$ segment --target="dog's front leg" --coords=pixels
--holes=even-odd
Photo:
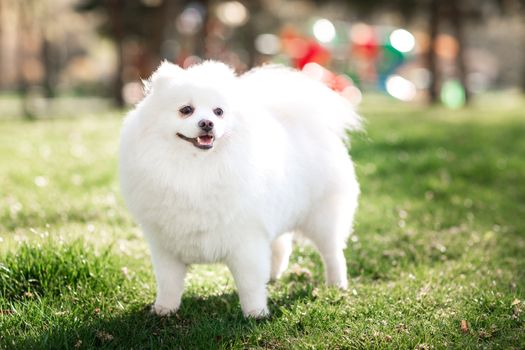
[[[271,267],[271,245],[269,241],[261,237],[257,239],[246,240],[244,245],[237,247],[226,262],[234,278],[238,291],[241,307],[245,317],[261,318],[269,315],[269,311],[267,305],[267,295],[266,286],[269,280]]]
[[[152,260],[157,284],[157,294],[155,302],[152,308],[153,313],[161,316],[175,313],[179,308],[184,287],[184,280],[186,273],[187,267],[160,244],[153,239],[149,239]]]

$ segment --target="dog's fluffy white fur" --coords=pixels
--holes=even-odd
[[[345,143],[348,131],[359,127],[359,118],[348,101],[322,84],[294,70],[276,66],[258,68],[237,77],[228,66],[218,62],[208,61],[185,70],[165,61],[146,83],[146,96],[126,118],[122,129],[120,153],[120,178],[123,197],[130,211],[142,229],[149,244],[157,283],[157,297],[152,310],[160,315],[174,312],[179,308],[187,266],[191,264],[223,262],[228,266],[235,280],[243,313],[247,316],[261,317],[268,314],[266,284],[270,278],[278,278],[286,268],[291,250],[291,232],[301,232],[315,244],[324,260],[326,283],[343,288],[347,287],[346,265],[343,249],[351,230],[359,192],[358,182]],[[198,123],[203,120],[214,123],[211,131],[205,131]],[[207,134],[207,139],[197,137]]]

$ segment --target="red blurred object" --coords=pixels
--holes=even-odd
[[[329,70],[314,62],[309,62],[302,69],[303,73],[314,79],[322,82],[330,88],[340,94],[354,105],[358,105],[362,99],[362,92],[354,85],[352,80],[347,75],[337,75]]]
[[[331,89],[335,91],[355,105],[359,104],[362,98],[361,92],[347,75],[338,75],[323,67],[330,62],[331,56],[330,52],[313,39],[301,35],[293,27],[285,27],[281,32],[281,39],[283,50],[291,59],[294,67],[301,69],[307,75],[314,79],[322,82]]]
[[[283,51],[287,53],[291,57],[294,67],[301,69],[307,64],[313,62],[323,65],[328,63],[331,59],[331,55],[329,51],[312,38],[305,37],[301,35],[294,29],[290,27],[286,27],[281,32],[281,38],[283,47]]]
[[[351,34],[353,44],[351,48],[355,55],[362,57],[366,59],[372,59],[376,58],[379,54],[380,48],[380,44],[376,30],[371,26],[362,23],[353,26]]]
[[[302,69],[306,64],[314,62],[320,64],[326,64],[330,61],[331,55],[329,51],[313,40],[309,40],[308,43],[306,53],[303,57],[295,61],[296,67]]]
[[[310,62],[305,64],[302,70],[305,74],[311,77],[324,83],[333,90],[338,92],[342,92],[346,88],[353,85],[351,79],[344,75],[337,75],[329,70],[314,62]]]
[[[377,57],[378,56],[380,47],[378,42],[374,40],[372,40],[362,45],[356,44],[355,43],[352,49],[355,53],[357,55],[363,57],[367,59],[372,59]]]

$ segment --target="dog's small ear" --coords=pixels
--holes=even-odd
[[[181,67],[166,60],[164,60],[153,74],[146,80],[142,80],[144,88],[145,95],[147,95],[154,89],[161,89],[167,86],[168,83],[179,76],[185,72]]]

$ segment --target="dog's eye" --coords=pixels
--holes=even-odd
[[[185,106],[180,109],[179,110],[179,111],[182,115],[187,116],[191,115],[194,111],[194,109],[193,107],[188,105],[189,106]]]
[[[219,117],[223,115],[224,112],[223,111],[221,108],[215,108],[213,111],[215,115],[219,116]]]

